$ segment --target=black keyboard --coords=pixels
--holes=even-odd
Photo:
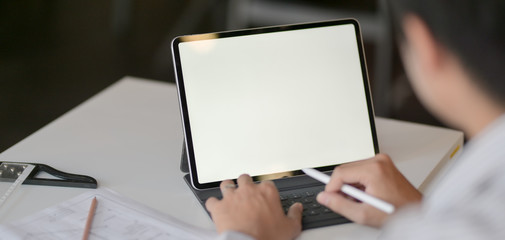
[[[303,207],[302,224],[302,228],[306,229],[329,225],[345,223],[350,222],[349,220],[318,203],[316,199],[318,193],[324,190],[324,186],[317,186],[313,187],[286,191],[280,192],[280,199],[283,208],[286,214],[290,206],[296,202],[302,203]]]
[[[301,202],[304,207],[302,221],[302,229],[308,229],[333,225],[351,222],[344,217],[319,204],[316,199],[318,193],[324,190],[324,186],[314,180],[312,184],[308,185],[306,183],[303,187],[299,187],[306,181],[296,182],[296,179],[290,179],[290,186],[283,186],[280,189],[280,200],[283,208],[286,213],[288,208],[295,202]],[[219,188],[215,188],[203,190],[198,190],[192,187],[188,173],[184,178],[190,188],[198,199],[201,205],[205,208],[205,202],[210,196],[221,198],[221,192]],[[282,184],[282,179],[276,181],[276,184]],[[304,178],[297,178],[301,180]]]

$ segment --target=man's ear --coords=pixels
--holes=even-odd
[[[424,21],[417,16],[411,14],[404,17],[403,26],[403,30],[405,34],[406,42],[410,51],[413,51],[409,54],[415,54],[421,69],[424,73],[428,73],[430,74],[435,72],[444,65],[445,52],[440,44],[436,40]]]

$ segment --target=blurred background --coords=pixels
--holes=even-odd
[[[0,0],[0,153],[6,149],[118,80],[127,75],[169,82],[174,82],[170,45],[172,38],[179,35],[230,30],[245,28],[352,17],[358,19],[361,25],[366,57],[376,114],[381,116],[435,125],[440,125],[419,103],[412,91],[403,71],[396,48],[388,16],[388,8],[383,0],[197,0],[174,1],[166,0],[34,0],[17,1]]]

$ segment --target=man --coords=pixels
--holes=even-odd
[[[392,11],[397,24],[402,59],[414,89],[425,106],[443,121],[452,126],[462,129],[470,140],[462,156],[446,169],[428,195],[423,197],[400,173],[387,155],[381,154],[369,159],[339,166],[335,170],[325,190],[317,196],[318,202],[358,223],[383,228],[381,239],[505,239],[505,66],[505,14],[505,1],[495,0],[391,0]],[[293,239],[301,232],[301,204],[293,204],[286,216],[282,211],[277,190],[271,182],[253,184],[249,176],[241,175],[236,189],[231,181],[222,181],[223,200],[209,199],[206,204],[223,239]],[[338,192],[343,183],[361,184],[367,193],[394,204],[398,210],[391,217],[367,204],[350,200]]]

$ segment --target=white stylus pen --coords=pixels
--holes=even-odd
[[[380,210],[389,214],[393,213],[395,209],[393,205],[389,203],[372,196],[348,184],[344,184],[340,190],[344,193],[352,197],[370,205]],[[330,180],[330,176],[327,175],[317,170],[309,168],[305,168],[301,170],[311,177],[325,184],[328,184]]]

